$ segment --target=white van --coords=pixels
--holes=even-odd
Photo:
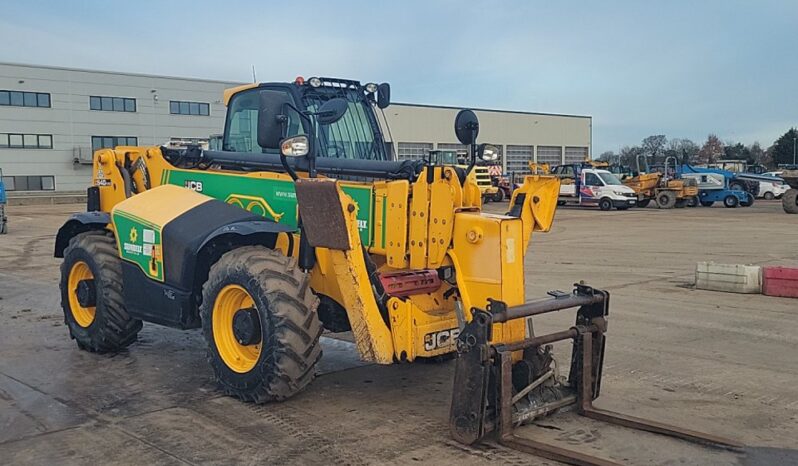
[[[571,172],[574,177],[562,176],[558,205],[598,206],[601,210],[606,211],[610,210],[614,207],[619,210],[624,210],[637,205],[637,195],[634,190],[624,184],[612,173],[606,170],[590,168],[583,168],[576,165]],[[571,168],[571,166],[561,166],[554,170],[554,174],[559,174],[557,170]]]

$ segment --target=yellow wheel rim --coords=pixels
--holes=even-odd
[[[232,284],[224,286],[218,294],[214,303],[212,317],[212,328],[215,345],[220,356],[228,368],[238,373],[246,373],[253,369],[257,363],[261,353],[262,339],[253,345],[243,345],[238,342],[233,331],[233,320],[236,312],[241,309],[256,307],[254,301],[248,292],[241,286]]]
[[[68,279],[68,287],[70,310],[75,321],[80,326],[85,328],[90,326],[95,318],[96,310],[96,306],[86,307],[82,306],[78,300],[77,291],[78,284],[83,280],[90,280],[94,278],[90,268],[84,261],[78,261],[71,267]]]

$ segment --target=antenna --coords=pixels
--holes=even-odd
[[[257,83],[256,72],[254,64],[252,66],[252,75],[253,83]]]

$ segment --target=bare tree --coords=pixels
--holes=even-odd
[[[720,140],[716,134],[709,134],[706,141],[699,151],[697,159],[701,163],[713,163],[724,156],[724,145]]]
[[[649,136],[642,140],[642,148],[645,153],[651,157],[651,163],[657,163],[657,158],[661,153],[667,143],[667,139],[665,135],[653,135]]]
[[[617,157],[614,151],[605,151],[600,155],[598,159],[599,161],[603,161],[611,163],[617,160]]]
[[[666,148],[662,153],[667,157],[672,156],[677,158],[678,163],[691,163],[695,158],[699,151],[699,146],[689,139],[674,138],[669,140]]]

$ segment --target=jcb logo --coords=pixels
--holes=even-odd
[[[203,190],[203,182],[199,181],[186,180],[184,183],[184,187],[188,189],[193,190],[197,192],[202,192]]]
[[[459,328],[454,328],[437,332],[433,332],[425,335],[424,340],[424,347],[426,351],[432,351],[450,346],[454,344],[454,340],[458,337],[460,332]]]

